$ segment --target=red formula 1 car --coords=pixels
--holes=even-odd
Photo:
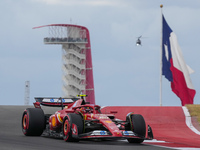
[[[35,108],[27,108],[24,112],[22,116],[22,130],[25,136],[39,136],[43,134],[50,136],[55,136],[62,137],[66,141],[78,142],[79,140],[86,139],[127,139],[129,143],[142,143],[146,139],[153,139],[153,135],[151,127],[146,125],[144,118],[139,114],[129,113],[124,120],[120,120],[115,118],[114,114],[102,114],[99,106],[86,103],[82,96],[82,99],[76,98],[69,99],[65,98],[34,98],[37,100],[34,104]],[[57,111],[53,114],[44,114],[43,110],[42,110],[40,105],[61,107],[61,110]]]

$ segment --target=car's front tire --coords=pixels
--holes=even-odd
[[[70,113],[68,115],[67,113],[67,117],[66,115],[63,122],[62,133],[63,131],[63,139],[67,142],[78,142],[79,140],[78,135],[81,134],[82,134],[84,125],[83,124],[83,118],[80,116],[82,115]]]
[[[127,116],[127,121],[129,122],[129,126],[128,128],[138,135],[140,138],[141,139],[135,138],[131,138],[127,139],[129,143],[141,143],[143,142],[146,135],[146,124],[144,119],[142,115],[138,114],[132,114],[129,116]]]

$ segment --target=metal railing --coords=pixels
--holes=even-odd
[[[45,38],[44,39],[44,43],[87,43],[88,42],[87,38],[65,38],[67,37],[63,38],[59,38],[51,37],[47,37]]]

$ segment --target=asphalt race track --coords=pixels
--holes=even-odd
[[[80,149],[87,150],[131,150],[135,149],[140,150],[165,150],[170,148],[166,148],[148,145],[149,144],[131,144],[124,140],[125,141],[81,141],[77,143],[73,143],[65,142],[61,139],[42,137],[44,136],[38,137],[30,137],[24,136],[21,130],[21,117],[24,110],[28,106],[0,106],[0,121],[1,119],[0,126],[0,150],[57,150],[61,149],[70,150],[82,150]],[[49,112],[50,110],[45,109],[45,112]],[[51,108],[51,110],[55,111],[55,108]]]

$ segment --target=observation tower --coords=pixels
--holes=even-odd
[[[45,37],[44,39],[44,43],[47,44],[58,44],[62,45],[62,62],[63,60],[62,68],[63,76],[62,74],[63,87],[62,85],[63,96],[66,97],[77,97],[77,95],[82,93],[87,95],[86,100],[88,102],[90,102],[90,104],[95,104],[94,86],[93,75],[92,61],[90,40],[89,31],[86,27],[77,25],[67,24],[51,24],[49,25],[41,26],[33,28],[34,29],[38,28],[47,27],[49,28],[49,37]]]

